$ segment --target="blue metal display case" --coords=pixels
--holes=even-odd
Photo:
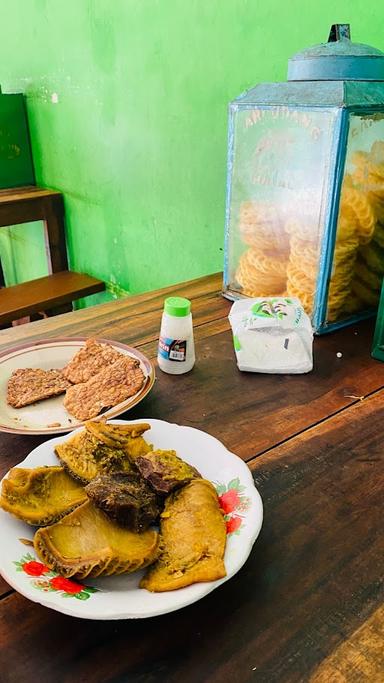
[[[225,257],[223,294],[231,299],[247,296],[298,296],[311,318],[314,330],[320,334],[373,314],[377,307],[384,270],[384,53],[372,47],[351,42],[348,25],[333,25],[328,43],[303,50],[289,61],[288,82],[257,85],[230,104]]]

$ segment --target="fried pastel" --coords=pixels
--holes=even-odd
[[[63,376],[63,372],[57,369],[45,370],[37,368],[26,368],[13,371],[7,386],[7,403],[15,408],[21,408],[27,405],[64,393],[67,388],[71,386],[69,381]]]
[[[123,355],[109,344],[105,343],[101,344],[92,338],[86,341],[84,347],[79,350],[68,364],[63,370],[64,377],[72,383],[75,384],[86,382],[92,377],[104,368],[118,360]]]
[[[159,537],[156,530],[148,530],[139,534],[120,527],[89,501],[87,501],[53,525],[39,529],[34,535],[34,547],[40,559],[51,569],[68,578],[74,576],[81,579],[106,575],[129,573],[145,567],[157,558]]]
[[[156,450],[140,456],[135,459],[135,464],[143,478],[147,481],[158,494],[166,495],[175,489],[180,487],[186,484],[193,479],[201,477],[198,471],[178,457],[174,450]]]
[[[72,386],[67,390],[63,405],[71,415],[80,420],[88,420],[96,416],[103,410],[116,405],[137,393],[144,384],[145,378],[138,361],[126,356],[121,355],[119,359],[96,374],[86,382]]]
[[[84,488],[76,482],[64,471],[63,467],[55,466],[47,466],[30,469],[15,467],[10,470],[7,478],[3,480],[0,499],[0,507],[30,525],[41,526],[52,524],[87,500],[87,495]]]
[[[182,588],[198,582],[214,581],[227,576],[223,558],[226,544],[226,525],[219,507],[216,491],[209,481],[202,479],[195,479],[184,487],[171,494],[166,500],[164,511],[161,516],[160,533],[160,555],[157,561],[148,571],[139,585],[152,592],[160,592]]]
[[[133,467],[131,463],[138,455],[143,455],[152,449],[141,435],[149,425],[136,425],[135,436],[127,434],[123,445],[112,447],[89,430],[91,423],[87,422],[86,427],[73,435],[68,439],[55,447],[55,452],[61,463],[72,477],[86,484],[99,475],[109,474],[113,472],[133,472]],[[107,424],[105,428],[112,426]]]
[[[108,516],[119,524],[133,531],[140,532],[148,528],[158,517],[160,509],[157,497],[151,488],[137,473],[117,472],[95,478],[86,486],[85,490],[88,496],[94,503],[98,507],[105,512]]]

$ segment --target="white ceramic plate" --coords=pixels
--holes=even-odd
[[[21,368],[35,368],[48,369],[63,368],[85,344],[86,337],[77,337],[73,338],[58,338],[31,342],[8,349],[0,354],[0,431],[27,434],[51,434],[68,432],[83,424],[67,413],[63,405],[64,394],[19,409],[15,409],[8,405],[6,399],[6,393],[8,380],[14,370]],[[140,402],[150,392],[155,380],[155,373],[151,362],[138,350],[115,341],[97,339],[102,343],[108,343],[121,353],[137,358],[140,362],[140,366],[145,376],[145,381],[139,392],[103,413],[108,418],[120,415]]]
[[[250,470],[240,458],[227,450],[221,442],[206,433],[196,429],[151,419],[143,420],[152,426],[146,437],[156,448],[175,449],[180,456],[198,469],[203,476],[215,484],[226,516],[228,533],[225,555],[226,577],[219,581],[197,584],[174,591],[154,594],[138,587],[143,571],[132,574],[85,580],[84,585],[62,579],[39,563],[33,548],[25,546],[19,539],[33,539],[33,529],[0,509],[0,573],[11,586],[27,598],[68,615],[91,619],[118,619],[151,617],[177,610],[202,598],[237,573],[247,559],[261,528],[263,513],[261,497],[255,487]],[[53,446],[64,441],[65,436],[50,440],[34,449],[20,465],[26,467],[57,464]],[[121,420],[111,420],[115,423],[128,424]]]

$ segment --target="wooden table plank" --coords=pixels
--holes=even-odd
[[[6,594],[12,590],[8,583],[0,576],[0,599]]]
[[[353,406],[251,462],[256,482],[264,500],[265,520],[261,534],[245,566],[233,579],[198,603],[178,612],[143,621],[91,622],[73,619],[34,604],[15,594],[0,601],[0,669],[3,683],[33,682],[38,671],[40,680],[70,683],[128,680],[132,683],[149,683],[155,680],[177,682],[244,683],[251,680],[260,683],[298,683],[318,674],[325,658],[330,681],[339,681],[331,655],[366,623],[373,634],[370,620],[381,607],[384,596],[382,569],[384,538],[382,531],[382,505],[384,489],[383,448],[384,391]],[[369,653],[371,669],[383,674],[384,666],[382,651],[375,655],[373,645]],[[351,681],[367,680],[354,677]]]
[[[350,405],[384,386],[384,365],[370,357],[370,347],[373,330],[372,322],[366,321],[357,326],[315,339],[315,370],[309,375],[264,375],[239,372],[236,366],[231,335],[227,328],[227,319],[219,319],[210,323],[203,324],[195,330],[197,362],[192,372],[182,376],[170,376],[157,369],[157,380],[151,393],[137,406],[121,417],[128,419],[152,417],[193,426],[208,432],[220,439],[228,448],[247,460]],[[45,441],[46,437],[17,437],[12,434],[2,434],[0,441],[0,475],[19,462],[38,444]],[[151,357],[155,355],[157,346],[155,340],[141,346],[140,340],[150,337],[148,329],[140,323],[136,327],[143,335],[136,344]],[[132,344],[131,334],[124,332],[124,324],[116,338]],[[344,354],[339,360],[336,354],[340,351]],[[147,312],[141,316],[148,321]],[[201,317],[205,316],[203,307]]]
[[[228,448],[247,460],[348,406],[384,386],[384,365],[370,357],[370,348],[373,331],[372,322],[366,321],[355,328],[347,328],[335,334],[316,338],[314,347],[315,367],[311,375],[265,375],[239,372],[236,366],[231,335],[229,331],[214,333],[216,325],[221,326],[223,321],[210,325],[210,334],[206,337],[207,329],[202,325],[196,344],[197,360],[195,370],[183,377],[167,375],[157,370],[158,379],[152,393],[129,414],[139,418],[150,416],[194,426],[210,433],[223,441]],[[148,344],[141,349],[152,356],[155,351],[155,345]],[[337,352],[342,352],[342,358],[337,357]]]
[[[184,296],[191,299],[195,325],[219,318],[227,317],[231,304],[219,294],[223,275],[219,273],[195,280],[135,296],[125,298],[47,319],[30,323],[27,325],[0,331],[0,348],[31,340],[59,336],[74,336],[78,335],[89,336],[97,335],[132,343],[144,343],[157,338],[164,301],[167,296]]]

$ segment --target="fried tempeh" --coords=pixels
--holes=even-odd
[[[26,368],[13,371],[7,386],[7,403],[15,408],[21,408],[27,405],[64,393],[67,388],[71,386],[69,381],[63,375],[62,371],[57,369],[45,370],[37,368]]]
[[[101,344],[94,339],[90,338],[85,342],[85,346],[78,351],[64,369],[63,374],[71,383],[76,384],[85,382],[104,368],[113,363],[120,358],[122,354],[115,349],[110,344],[106,343]]]
[[[118,360],[99,372],[86,382],[72,386],[67,391],[63,403],[68,412],[79,420],[88,420],[96,416],[105,408],[109,408],[116,405],[137,393],[144,383],[145,378],[138,361],[134,361],[131,357],[122,356]]]

